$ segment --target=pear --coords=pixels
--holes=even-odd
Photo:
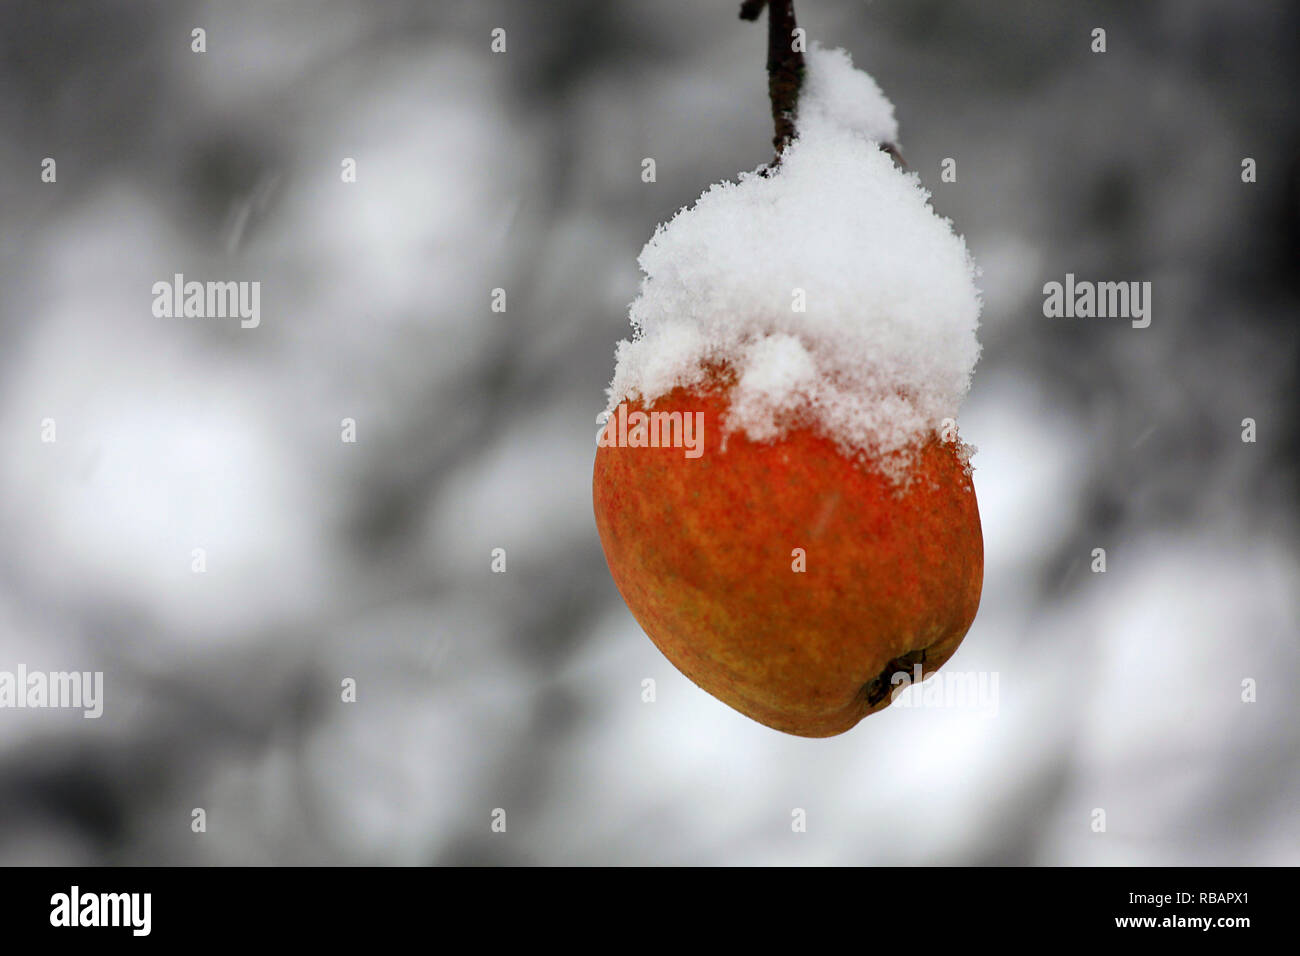
[[[701,387],[674,389],[648,408],[636,401],[607,425],[596,453],[593,484],[595,519],[611,575],[632,614],[663,654],[692,682],[741,713],[778,731],[806,737],[836,736],[887,705],[917,664],[926,677],[952,657],[975,618],[983,584],[983,542],[976,496],[962,444],[931,433],[917,446],[903,480],[881,463],[848,452],[812,427],[794,427],[773,441],[758,442],[726,429],[729,387],[722,381]],[[690,420],[702,426],[693,450],[676,441],[672,424],[656,430],[655,443],[624,441],[610,430],[638,412],[657,414],[661,423]]]

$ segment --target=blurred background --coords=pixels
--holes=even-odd
[[[894,706],[832,740],[787,737],[740,716],[684,680],[643,635],[611,585],[589,503],[596,420],[639,280],[635,257],[659,221],[770,154],[764,28],[737,20],[738,0],[522,0],[18,3],[0,9],[0,669],[103,671],[105,712],[0,709],[0,862],[7,864],[1292,864],[1300,863],[1300,563],[1297,552],[1297,228],[1300,132],[1293,87],[1300,11],[1291,3],[1178,0],[1086,3],[799,0],[797,12],[811,39],[847,48],[897,105],[903,152],[983,266],[983,355],[961,422],[975,459],[988,562],[982,611],[949,671],[998,675],[997,709]],[[1152,322],[1043,318],[1042,285],[1065,276],[1154,283]],[[262,322],[153,316],[153,282],[187,279],[260,281]],[[1107,53],[1091,52],[1093,28],[1107,30]],[[1242,183],[1243,158],[1257,161],[1258,182]],[[957,182],[939,180],[943,159],[956,159]],[[57,160],[57,182],[41,181],[44,158]]]

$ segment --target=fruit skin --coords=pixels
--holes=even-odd
[[[978,610],[983,576],[983,543],[975,492],[956,443],[930,438],[919,451],[911,481],[901,486],[843,455],[832,441],[808,429],[794,429],[773,443],[755,443],[737,432],[724,436],[726,387],[678,389],[653,404],[627,402],[630,411],[703,413],[703,454],[689,459],[681,447],[598,447],[592,485],[596,523],[612,576],[630,611],[666,657],[692,681],[728,705],[767,726],[796,736],[823,737],[840,734],[891,702],[891,674],[919,662],[926,677],[954,654]],[[794,572],[795,548],[806,551],[806,572]]]

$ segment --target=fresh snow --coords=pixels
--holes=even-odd
[[[815,427],[845,449],[898,474],[919,440],[957,416],[980,351],[976,335],[981,304],[974,267],[962,238],[934,212],[917,175],[899,170],[878,143],[897,141],[893,108],[870,77],[854,68],[846,52],[813,47],[806,55],[806,75],[796,122],[798,134],[771,175],[742,172],[737,183],[718,183],[655,232],[638,259],[645,278],[630,311],[634,337],[619,344],[608,410],[631,398],[652,403],[678,386],[702,385],[710,378],[706,365],[727,365],[736,375],[726,427],[758,441],[774,440],[794,426]]]

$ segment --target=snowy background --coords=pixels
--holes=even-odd
[[[1300,863],[1300,558],[1297,547],[1297,228],[1300,132],[1291,77],[1300,15],[1292,4],[1195,0],[1074,4],[801,0],[797,14],[813,39],[847,48],[897,105],[902,149],[984,268],[983,356],[960,421],[974,458],[988,556],[982,611],[949,670],[999,674],[998,712],[893,707],[832,740],[789,738],[743,718],[681,678],[641,632],[612,588],[589,503],[596,420],[639,281],[635,258],[654,227],[705,189],[770,155],[764,27],[738,22],[736,1],[133,2],[16,3],[0,11],[0,668],[103,670],[105,714],[0,709],[0,863],[879,863]],[[1042,284],[1067,274],[1154,283],[1153,324],[1042,317]],[[262,282],[262,323],[153,317],[151,285],[174,275]],[[506,549],[508,573],[490,573],[491,549]],[[489,52],[492,28],[506,29],[507,53]],[[57,184],[39,181],[45,156],[57,159]],[[1089,51],[1096,26],[1107,28],[1108,53]],[[957,159],[957,183],[939,181],[943,158]],[[344,677],[357,679],[358,702],[339,701]],[[192,28],[207,29],[207,53],[190,51]],[[1258,183],[1240,181],[1245,156],[1258,161]],[[358,183],[339,181],[346,157],[358,160]],[[340,441],[341,419],[356,419],[357,443]],[[657,183],[641,182],[642,158],[656,159]],[[507,290],[507,312],[491,312],[491,289]],[[193,548],[206,549],[208,572],[191,573]],[[494,808],[507,811],[507,833],[489,831]],[[1258,442],[1240,440],[1245,417],[1257,420]],[[1089,570],[1097,547],[1107,549],[1107,573]],[[791,832],[793,809],[807,811],[807,833]]]

